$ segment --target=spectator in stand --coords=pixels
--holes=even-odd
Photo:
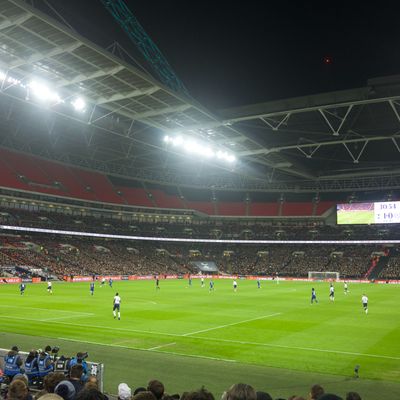
[[[85,388],[78,393],[75,400],[108,400],[108,397],[101,392],[97,389],[90,388],[88,389]]]
[[[257,396],[257,400],[273,400],[270,394],[265,392],[259,391],[257,391],[256,394]]]
[[[73,385],[75,389],[76,393],[78,393],[82,390],[84,386],[82,381],[81,379],[84,373],[84,370],[82,365],[80,364],[76,364],[71,367],[70,372],[70,376],[69,380]]]
[[[320,397],[319,400],[343,400],[342,398],[334,394],[328,394],[330,393],[326,394],[325,394]]]
[[[157,380],[150,380],[147,386],[147,390],[153,393],[157,400],[159,400],[163,398],[165,388],[164,387],[163,383]]]
[[[8,389],[7,398],[7,400],[32,400],[32,397],[29,393],[28,387],[26,383],[22,380],[21,379],[17,379],[12,381]]]
[[[137,394],[132,397],[133,400],[156,400],[156,398],[152,392],[148,391],[144,390],[146,391],[141,391],[137,393]]]
[[[50,373],[44,377],[43,384],[43,389],[36,394],[35,397],[36,400],[45,395],[49,393],[54,393],[55,388],[61,381],[65,380],[65,376],[63,373],[59,372],[52,372]]]
[[[52,393],[47,393],[40,397],[41,399],[42,400],[63,400],[62,397],[56,394]]]
[[[121,400],[130,400],[131,398],[131,388],[125,383],[120,383],[118,386],[118,399]]]
[[[215,400],[213,394],[203,387],[197,391],[187,392],[183,395],[182,394],[181,400]]]
[[[346,400],[362,400],[360,395],[356,392],[348,392],[346,395]]]
[[[60,396],[65,400],[74,400],[76,396],[76,393],[74,385],[69,381],[67,380],[63,380],[56,386],[54,392]]]
[[[309,396],[311,400],[317,400],[325,393],[323,387],[317,384],[316,384],[311,387]]]
[[[237,384],[235,384],[230,387],[228,391],[223,394],[222,399],[227,400],[257,400],[257,395],[253,387],[249,385],[241,383]]]

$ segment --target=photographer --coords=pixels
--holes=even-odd
[[[37,377],[39,372],[38,363],[38,352],[34,349],[29,352],[29,353],[24,363],[24,368],[25,372],[28,377],[30,385]]]
[[[51,355],[48,353],[52,350],[50,346],[46,346],[45,351],[43,351],[39,352],[39,355],[37,359],[38,367],[38,376],[41,378],[47,375],[54,370],[54,364]]]
[[[21,366],[23,365],[23,361],[21,357],[18,353],[19,353],[19,350],[17,346],[13,346],[12,348],[4,358],[4,375],[11,381],[13,377],[17,374],[21,373]]]

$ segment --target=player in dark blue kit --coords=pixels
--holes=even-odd
[[[261,284],[260,279],[257,279],[257,286],[259,290],[261,288]]]
[[[159,279],[160,278],[156,277],[156,289],[159,290],[160,288],[159,283]]]
[[[109,278],[109,286],[112,288],[113,281],[112,278]]]
[[[213,280],[210,280],[209,285],[209,289],[210,293],[212,291],[214,291],[214,284]]]
[[[23,283],[22,282],[19,286],[20,290],[20,294],[23,295],[26,288],[26,285]]]
[[[189,287],[190,286],[192,286],[192,279],[191,275],[189,275],[188,280]]]
[[[91,282],[90,285],[90,290],[92,297],[94,294],[95,285],[94,282]]]
[[[318,302],[316,295],[316,292],[314,288],[312,288],[311,300],[311,304],[315,301],[317,304]]]

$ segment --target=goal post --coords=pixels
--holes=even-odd
[[[318,271],[309,271],[308,274],[308,278],[314,280],[333,280],[338,281],[340,276],[339,277],[339,272],[326,271],[322,272]]]

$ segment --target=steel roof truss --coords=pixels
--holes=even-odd
[[[282,118],[278,121],[277,121],[274,119],[266,117],[260,117],[260,121],[261,120],[270,127],[273,131],[277,131],[282,124],[287,124],[289,118],[291,114],[290,112],[287,113],[282,115]],[[273,122],[268,121],[268,119],[271,119]]]
[[[365,148],[369,141],[368,139],[366,140],[365,140],[364,144],[359,152],[358,156],[356,157],[350,149],[346,143],[347,142],[343,142],[343,145],[346,149],[350,155],[353,160],[353,163],[357,164],[359,163],[359,159],[362,154],[363,153]]]
[[[318,110],[324,119],[331,130],[334,136],[338,136],[339,132],[346,120],[352,109],[354,105],[350,104],[347,108],[347,109],[344,116],[342,117],[335,113],[330,112],[329,109],[325,109],[319,108]],[[340,121],[338,126],[336,129],[333,125],[333,119],[329,119],[328,116],[329,115]]]

